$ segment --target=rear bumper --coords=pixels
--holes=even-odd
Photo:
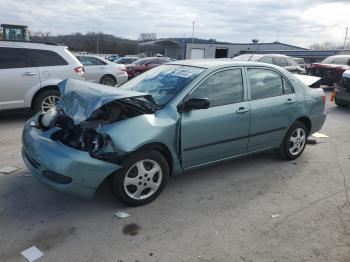
[[[53,189],[87,199],[92,198],[96,189],[106,177],[122,167],[120,166],[93,158],[86,152],[76,150],[50,139],[51,134],[57,130],[53,129],[43,132],[29,125],[30,119],[26,124],[23,131],[22,138],[23,147],[22,148],[22,156],[25,164],[35,178],[44,184]]]
[[[336,99],[343,102],[350,103],[350,88],[348,89],[347,89],[340,85],[337,85],[335,89],[335,95]]]
[[[326,114],[324,113],[320,114],[315,114],[310,116],[311,122],[311,126],[310,135],[322,129],[323,126],[325,122],[326,118]]]

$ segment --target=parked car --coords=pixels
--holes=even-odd
[[[138,60],[140,58],[136,57],[120,57],[118,58],[112,62],[119,64],[130,64]]]
[[[31,108],[37,111],[46,111],[57,103],[60,96],[57,84],[66,78],[77,79],[83,79],[84,71],[83,65],[70,53],[66,46],[61,46],[50,44],[27,42],[0,41],[0,110],[20,108]]]
[[[299,58],[293,57],[291,58],[302,68],[306,70],[307,65],[306,64],[304,59],[303,58]]]
[[[334,89],[334,91],[333,95],[335,104],[341,107],[345,107],[350,105],[350,70],[348,70],[344,72],[341,79]]]
[[[168,63],[155,68],[129,81],[119,88],[115,88],[74,80],[66,80],[59,85],[62,95],[58,108],[53,108],[45,114],[38,115],[26,122],[23,133],[23,158],[26,165],[35,177],[48,186],[57,190],[88,198],[92,197],[97,187],[105,180],[109,180],[114,193],[129,205],[141,205],[152,201],[161,193],[170,175],[176,175],[188,170],[212,164],[217,162],[275,148],[283,159],[290,160],[298,158],[305,148],[307,137],[320,129],[325,121],[325,95],[322,89],[310,89],[293,75],[283,69],[273,65],[258,63],[214,61],[206,60],[185,60]]]
[[[322,78],[321,84],[326,85],[332,86],[340,80],[342,76],[343,72],[350,68],[349,66],[350,64],[350,55],[337,55],[335,56],[331,56],[325,59],[320,63],[315,63],[311,64],[309,72],[309,75],[316,76],[318,76]]]
[[[109,61],[103,58],[93,55],[78,55],[77,57],[80,62],[84,65],[85,71],[85,80],[92,82],[98,83],[111,86],[120,85],[124,83],[128,80],[128,76],[126,72],[126,69],[124,65],[120,65]]]
[[[126,70],[128,74],[129,78],[131,78],[135,77],[144,72],[148,70],[170,61],[169,58],[165,57],[149,57],[147,58],[142,58],[132,63],[133,64],[126,65]]]
[[[105,59],[112,62],[120,57],[119,56],[118,54],[113,54],[115,55],[109,55],[105,56]]]
[[[292,73],[297,74],[306,74],[306,71],[299,65],[290,57],[285,55],[277,54],[242,54],[244,55],[240,55],[233,58],[235,60],[246,61],[261,62],[265,63],[272,64],[282,67]]]

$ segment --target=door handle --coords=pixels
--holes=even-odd
[[[296,102],[294,99],[290,98],[288,98],[285,103],[288,104],[292,104]]]
[[[237,114],[241,114],[245,113],[249,111],[249,109],[244,107],[239,107],[238,111],[237,109],[236,112]]]
[[[25,76],[32,76],[37,74],[34,72],[26,72],[22,75]]]

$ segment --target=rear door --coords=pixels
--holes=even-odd
[[[280,145],[285,134],[290,125],[294,121],[297,101],[297,97],[290,83],[277,71],[266,68],[247,68],[247,74],[251,100],[250,102],[251,114],[251,121],[248,151],[251,152],[269,148],[275,148]]]
[[[39,72],[40,80],[48,79],[49,78],[64,79],[69,78],[73,71],[73,70],[68,68],[68,62],[62,57],[57,53],[51,50],[34,49],[30,49],[26,48],[25,51],[28,55],[34,65],[38,68]],[[69,73],[68,70],[72,70]]]
[[[207,109],[194,110],[182,113],[181,122],[181,146],[182,164],[183,168],[188,168],[231,157],[237,155],[245,153],[247,149],[250,120],[250,114],[249,101],[246,101],[246,94],[243,83],[243,70],[239,68],[235,68],[215,72],[203,81],[185,100],[192,98],[208,98],[211,106]]]
[[[27,58],[22,48],[4,47],[0,47],[0,95],[0,109],[6,109],[19,108],[24,107],[24,101],[27,91],[35,85],[39,83],[39,74],[37,68],[33,67],[28,67],[30,66]]]

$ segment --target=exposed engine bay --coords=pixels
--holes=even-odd
[[[38,119],[39,127],[46,130],[56,127],[59,127],[58,131],[52,134],[51,139],[58,141],[72,148],[88,152],[92,155],[97,154],[106,144],[110,143],[110,139],[107,135],[98,133],[98,129],[103,126],[144,114],[150,114],[154,113],[154,109],[146,102],[136,98],[123,98],[123,99],[112,101],[102,106],[93,112],[89,118],[76,125],[73,120],[64,113],[64,110],[54,107],[45,113],[41,114]]]

